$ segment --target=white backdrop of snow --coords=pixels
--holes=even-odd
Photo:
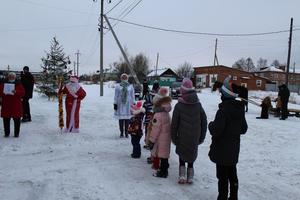
[[[207,155],[211,141],[209,131],[204,143],[199,148],[199,155],[195,165],[195,181],[193,185],[177,185],[178,167],[178,159],[173,145],[170,160],[169,178],[165,179],[153,178],[151,167],[145,162],[150,153],[143,148],[141,159],[134,159],[130,158],[132,147],[129,139],[119,139],[118,123],[113,118],[113,109],[112,102],[114,90],[110,85],[105,87],[105,96],[100,98],[98,85],[83,85],[88,95],[82,102],[80,117],[81,132],[77,134],[61,134],[58,128],[58,114],[57,102],[48,100],[44,97],[35,94],[31,102],[32,122],[22,124],[20,138],[0,138],[0,199],[7,200],[111,200],[119,199],[138,200],[172,200],[176,199],[185,200],[195,199],[210,200],[217,198],[217,180],[215,176],[215,166],[209,159]],[[299,118],[291,117],[285,121],[281,121],[271,115],[269,120],[259,120],[254,118],[260,115],[260,108],[249,103],[249,111],[246,115],[249,128],[245,136],[242,135],[240,159],[238,166],[238,172],[240,185],[239,196],[241,200],[260,200],[264,199],[281,200],[295,200],[300,198],[300,147]],[[199,97],[208,116],[208,121],[213,120],[220,99],[218,93],[212,93],[208,90],[203,90]],[[262,92],[253,92],[249,96],[257,96]],[[290,107],[299,108],[299,105],[289,104]],[[1,133],[3,133],[3,127],[2,122],[0,126]],[[173,100],[173,105],[177,102]]]

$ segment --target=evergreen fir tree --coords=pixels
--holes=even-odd
[[[49,99],[52,96],[56,96],[58,91],[58,77],[62,77],[65,82],[68,78],[69,71],[68,73],[67,67],[70,63],[69,57],[64,53],[64,49],[63,48],[59,43],[55,36],[51,42],[50,52],[46,52],[46,56],[41,59],[43,64],[41,66],[43,70],[42,75],[42,84],[39,88],[41,93],[42,93],[48,96]]]

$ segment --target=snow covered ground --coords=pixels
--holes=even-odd
[[[83,85],[88,94],[82,103],[81,112],[81,134],[60,134],[57,117],[58,113],[57,102],[49,101],[45,98],[36,94],[31,101],[32,122],[22,124],[20,138],[0,138],[0,200],[113,200],[117,199],[140,200],[189,200],[193,199],[208,200],[217,199],[217,180],[215,176],[215,166],[207,156],[211,140],[208,132],[204,144],[199,147],[199,155],[195,165],[195,181],[193,185],[177,185],[178,167],[178,159],[173,145],[170,161],[169,178],[161,179],[152,176],[152,171],[146,161],[149,152],[143,149],[141,159],[131,159],[130,154],[132,149],[130,139],[120,139],[116,120],[113,119],[113,107],[112,103],[114,88],[105,87],[105,97],[99,97],[99,85]],[[259,120],[254,118],[260,115],[260,108],[250,104],[249,111],[246,115],[249,128],[247,134],[242,137],[240,159],[238,166],[238,172],[240,185],[239,196],[241,200],[295,200],[300,199],[300,131],[300,118],[290,117],[285,122],[271,116],[269,120]],[[213,120],[220,99],[218,93],[212,93],[208,90],[204,90],[199,95],[209,121]],[[3,132],[3,126],[1,121],[0,126],[1,135]],[[300,106],[292,104],[289,107],[300,108]]]

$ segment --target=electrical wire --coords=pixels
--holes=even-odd
[[[111,17],[107,17],[110,19],[124,23],[140,27],[156,30],[169,32],[185,34],[201,35],[210,36],[230,37],[240,37],[257,36],[270,35],[284,33],[291,31],[289,30],[283,30],[267,32],[255,33],[229,33],[231,34],[217,33],[201,32],[187,31],[171,29],[164,28],[151,26],[145,25],[140,24],[127,21],[124,20]],[[299,31],[300,29],[300,28],[295,28],[297,29],[293,29],[293,31]]]
[[[123,11],[118,17],[119,18],[123,19],[130,14],[133,10],[135,8],[143,1],[141,0],[139,0],[136,4],[136,1],[131,4],[124,10]],[[113,24],[112,27],[113,28],[119,23],[117,22]],[[107,30],[109,31],[105,32],[106,35],[110,30]],[[127,13],[124,12],[128,11],[127,12]]]
[[[105,13],[107,15],[108,14],[118,6],[123,0],[120,0],[115,6]]]
[[[53,27],[48,27],[32,28],[16,29],[0,29],[0,32],[11,32],[28,31],[42,31],[46,30],[61,29],[62,29],[80,28],[80,27],[82,28],[90,26],[95,26],[93,25],[69,25],[71,26],[67,26]]]
[[[29,0],[16,0],[14,1],[18,1],[20,2],[29,4],[38,6],[50,8],[52,9],[64,11],[73,13],[84,14],[89,14],[98,15],[97,13],[93,13],[82,11],[70,9],[64,8],[58,6],[54,6],[42,3]]]

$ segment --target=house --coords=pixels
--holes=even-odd
[[[227,76],[231,76],[234,83],[238,85],[241,85],[246,87],[250,90],[265,90],[266,88],[266,84],[274,84],[269,79],[262,77],[258,76],[251,72],[244,71],[230,67],[219,65],[217,66],[210,66],[198,67],[194,67],[195,80],[196,84],[195,82],[197,88],[206,87],[212,87],[212,86],[216,80],[217,81],[223,82],[224,80]]]
[[[173,82],[179,81],[179,77],[172,69],[168,68],[164,69],[160,69],[154,70],[147,75],[147,79],[150,85],[152,85],[155,80],[158,80],[161,87],[162,86],[171,86]]]
[[[271,66],[272,67],[268,67],[264,68],[257,72],[255,72],[255,75],[266,78],[270,80],[276,84],[276,88],[280,85],[284,83],[286,83],[286,73],[284,70]],[[288,82],[289,88],[291,91],[298,92],[300,91],[300,72],[298,71],[296,71],[290,70],[289,76],[289,80]]]

